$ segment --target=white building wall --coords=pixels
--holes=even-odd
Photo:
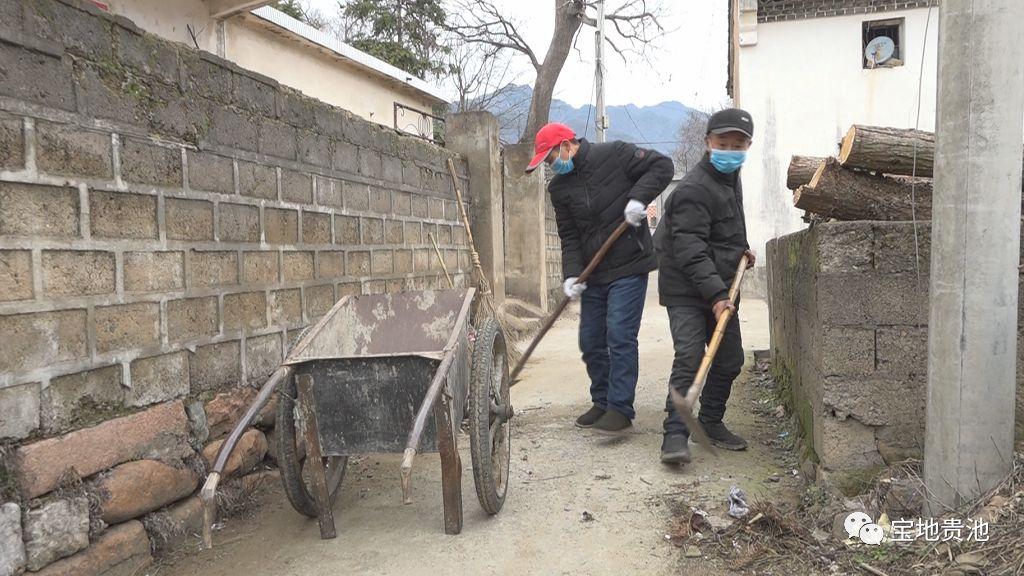
[[[917,119],[918,80],[924,58],[920,111],[920,129],[934,131],[937,61],[938,9],[933,9],[925,38],[928,9],[757,24],[756,44],[741,47],[739,67],[740,79],[739,105],[753,115],[756,134],[743,175],[748,236],[753,249],[762,255],[767,240],[802,229],[801,212],[792,206],[792,195],[785,185],[787,169],[791,155],[837,155],[839,141],[853,123],[913,129]],[[862,22],[905,17],[902,47],[903,67],[867,69],[862,68]]]
[[[199,49],[217,54],[217,21],[210,16],[210,8],[207,2],[203,0],[106,0],[110,12],[127,18],[144,30],[168,39],[195,47],[197,42]],[[195,43],[189,31],[190,26],[195,36]]]
[[[430,113],[439,100],[412,87],[334,55],[250,14],[244,13],[219,21],[211,17],[209,0],[107,0],[111,13],[124,16],[148,32],[216,54],[244,68],[257,72],[322,101],[349,111],[364,119],[391,127],[395,125],[394,102]],[[399,113],[398,129],[415,134],[432,134],[432,120],[407,111]]]
[[[244,68],[258,72],[299,90],[312,97],[347,110],[367,120],[393,127],[395,121],[394,102],[428,112],[432,111],[432,101],[407,89],[400,89],[397,82],[383,78],[314,47],[272,32],[254,16],[242,16],[227,20],[226,47],[226,58]],[[398,128],[411,133],[428,130],[432,124],[424,123],[421,115],[405,112],[405,116],[400,116]]]

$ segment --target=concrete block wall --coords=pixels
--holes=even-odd
[[[542,175],[536,172],[525,174],[521,167],[528,164],[535,152],[533,145],[528,143],[505,146],[502,156],[505,166],[502,183],[504,211],[504,245],[506,285],[506,294],[543,309],[547,307],[549,296],[547,219],[545,205],[550,202]]]
[[[466,283],[469,258],[446,163],[452,152],[359,119],[210,55],[147,35],[128,21],[76,0],[0,1],[0,501],[20,506],[25,522],[34,517],[34,499],[60,499],[52,493],[69,475],[85,478],[140,459],[157,459],[180,467],[201,459],[196,451],[213,438],[203,427],[211,410],[224,412],[218,394],[242,395],[273,371],[298,333],[345,295],[441,287],[440,266],[426,235],[433,234],[458,285]],[[117,448],[124,433],[151,429],[162,440]],[[29,568],[85,551],[62,549],[50,556],[27,553]],[[464,190],[468,182],[465,160],[455,155]],[[26,555],[2,542],[4,559]],[[103,538],[92,521],[88,543]]]
[[[564,280],[561,267],[562,255],[560,239],[558,235],[554,209],[549,195],[545,194],[545,230],[547,257],[546,262],[546,269],[548,292],[548,305],[552,307],[556,305],[563,296],[562,287]]]
[[[853,491],[864,474],[888,463],[923,455],[927,364],[930,228],[927,222],[917,224],[916,245],[913,222],[836,222],[817,226],[773,240],[768,245],[768,274],[773,370],[788,392],[804,433],[808,457],[815,458],[824,477],[831,477],[841,489]],[[1024,349],[1018,345],[1018,423],[1024,423]]]

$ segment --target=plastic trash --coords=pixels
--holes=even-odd
[[[729,510],[728,511],[729,516],[739,519],[746,517],[749,513],[749,507],[746,501],[746,495],[740,488],[735,485],[731,487],[728,497]]]

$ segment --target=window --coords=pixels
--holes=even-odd
[[[863,68],[867,69],[902,66],[904,61],[903,46],[903,35],[905,18],[884,20],[868,21],[863,22],[862,47],[862,58]],[[889,40],[877,40],[884,37]]]

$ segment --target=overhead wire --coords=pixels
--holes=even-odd
[[[921,279],[920,253],[918,225],[916,214],[916,190],[918,147],[919,139],[915,134],[912,157],[911,192],[911,214],[913,226],[915,257],[915,265],[917,288],[920,289]],[[921,62],[919,71],[916,112],[915,131],[920,131],[921,107],[923,88],[923,78],[928,36],[933,7],[929,5],[928,9],[921,54]]]
[[[625,111],[627,116],[639,135],[643,139],[640,143],[645,143],[649,144],[653,142],[648,141],[646,137],[633,118],[629,110],[629,104],[623,106],[623,110]]]
[[[588,109],[587,118],[584,125],[584,130],[583,137],[586,138],[587,133],[590,127],[590,119],[591,113],[596,107],[595,96],[596,98],[596,77],[592,84],[592,90],[590,98],[588,101]],[[596,125],[595,127],[595,136],[596,134]]]

